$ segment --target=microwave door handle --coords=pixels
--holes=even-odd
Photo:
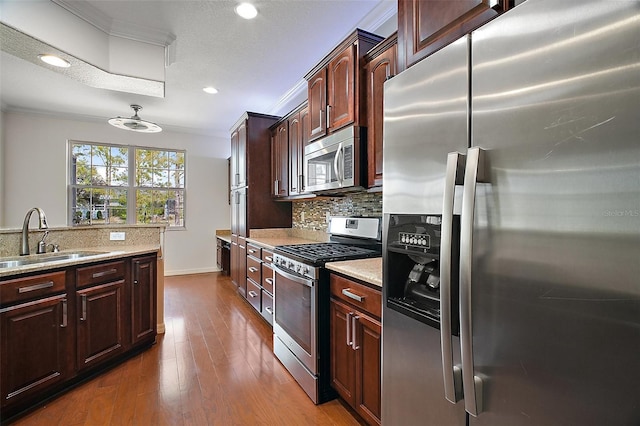
[[[339,183],[341,183],[341,180],[339,170],[339,165],[340,153],[342,146],[342,144],[340,143],[336,152],[334,156],[334,164],[333,164],[336,177]]]
[[[470,415],[477,417],[483,410],[482,379],[475,374],[473,347],[472,312],[472,267],[473,231],[476,194],[476,183],[486,181],[484,174],[484,159],[485,151],[477,147],[468,148],[464,182],[461,223],[460,250],[460,335],[462,362],[462,371],[465,409]]]
[[[462,399],[462,370],[453,364],[452,331],[451,295],[451,287],[453,224],[455,193],[455,186],[463,184],[465,155],[456,152],[448,153],[443,201],[443,211],[441,229],[441,248],[440,252],[441,266],[440,271],[441,325],[440,329],[441,335],[442,363],[444,383],[445,398],[454,404]]]

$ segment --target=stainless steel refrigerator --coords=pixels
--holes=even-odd
[[[440,425],[640,425],[640,1],[527,1],[385,82],[383,211],[384,215],[382,421],[385,426]]]

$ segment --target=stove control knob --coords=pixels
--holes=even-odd
[[[292,261],[289,261],[288,263],[288,267],[292,269],[294,265]]]
[[[298,264],[298,266],[297,264],[295,268],[296,272],[300,273],[298,272],[300,272],[302,267],[300,267],[302,266]]]
[[[305,275],[309,273],[309,269],[306,265],[303,269],[303,274],[305,274]]]

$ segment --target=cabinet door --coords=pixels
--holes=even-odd
[[[239,134],[237,130],[234,130],[231,135],[231,156],[229,160],[229,179],[230,187],[233,188],[237,187],[239,182],[238,164],[239,158]]]
[[[237,288],[240,281],[239,276],[240,272],[238,258],[239,260],[239,249],[238,245],[236,241],[232,240],[230,254],[230,273],[232,282]]]
[[[49,387],[68,379],[71,372],[67,357],[74,349],[71,340],[72,336],[67,317],[67,296],[63,294],[13,306],[0,310],[0,358],[1,362],[0,383],[2,407],[13,405],[39,393]]]
[[[247,221],[247,188],[242,188],[237,190],[236,199],[236,217],[235,219],[236,223],[237,235],[244,237],[248,236]]]
[[[243,122],[236,130],[238,135],[237,150],[237,186],[240,187],[248,185],[247,184],[247,123]]]
[[[288,121],[289,129],[289,195],[294,195],[302,192],[302,163],[304,152],[304,147],[302,144],[302,125],[300,112],[296,112]]]
[[[98,364],[123,352],[123,317],[122,312],[124,308],[124,279],[76,291],[77,329],[77,366],[79,370]]]
[[[243,237],[238,237],[238,255],[237,259],[238,277],[237,276],[238,291],[243,297],[247,298],[247,275],[246,252],[246,239]]]
[[[308,80],[308,99],[309,123],[308,140],[312,141],[327,134],[326,111],[327,75],[327,71],[324,67]]]
[[[346,402],[355,407],[356,388],[356,375],[354,374],[355,358],[356,352],[351,348],[352,330],[352,321],[353,311],[346,305],[334,299],[331,299],[330,306],[330,333],[331,367],[331,385]]]
[[[369,424],[380,424],[381,410],[381,326],[380,322],[360,312],[355,312],[355,335],[356,359],[355,378],[356,382],[355,409]]]
[[[355,54],[355,46],[351,45],[339,55],[329,62],[327,79],[328,107],[328,127],[330,132],[337,130],[342,127],[353,122],[355,118],[355,98],[354,85],[356,65]]]
[[[439,49],[452,42],[507,10],[508,6],[508,0],[461,0],[453,1],[431,0],[398,0],[398,32],[399,60],[400,70],[407,68]]]
[[[133,278],[131,288],[131,312],[132,334],[132,344],[135,345],[143,341],[154,339],[156,334],[156,256],[145,256],[147,257],[136,258],[132,260],[132,266]]]
[[[272,148],[271,152],[272,160],[272,194],[276,197],[288,196],[289,186],[288,174],[289,172],[289,148],[288,123],[285,121],[279,125],[276,129],[275,135],[272,135]]]
[[[368,178],[368,187],[382,186],[383,170],[383,149],[384,89],[384,83],[387,79],[396,74],[397,45],[393,45],[370,62],[367,66],[367,104],[368,112],[367,117],[368,123],[367,128],[368,150],[367,148]]]

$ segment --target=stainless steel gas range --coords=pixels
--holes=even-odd
[[[330,385],[329,334],[329,275],[324,266],[326,262],[377,257],[381,256],[381,218],[332,217],[330,221],[329,230],[331,242],[279,246],[275,247],[273,263],[275,283],[274,298],[274,353],[305,391],[316,405],[334,398],[335,394]]]

